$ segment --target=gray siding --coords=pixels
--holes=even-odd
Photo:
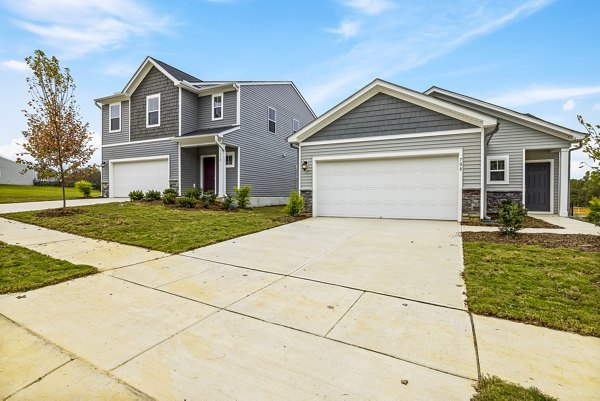
[[[401,134],[442,131],[459,129],[474,128],[472,125],[445,115],[382,93],[378,93],[369,99],[308,138],[306,142],[347,138],[393,135]]]
[[[223,112],[223,119],[212,121],[212,95],[204,96],[200,97],[198,103],[198,123],[197,128],[200,129],[211,128],[238,124],[237,123],[237,91],[230,91],[223,94],[224,99]]]
[[[553,212],[558,214],[559,206],[559,182],[560,176],[559,157],[560,153],[558,152],[551,153],[550,151],[546,150],[530,150],[526,152],[526,161],[543,160],[550,159],[554,160],[554,168],[553,175],[554,173],[553,181],[554,191],[553,198],[554,196]]]
[[[198,148],[181,148],[181,182],[182,180],[181,189],[182,196],[186,189],[194,187],[198,188],[200,187],[199,172],[199,157]]]
[[[181,110],[182,114],[181,119],[181,134],[185,134],[193,131],[197,129],[198,125],[198,112],[199,102],[197,94],[181,89],[181,102],[182,100]]]
[[[235,161],[235,167],[225,167],[226,173],[226,194],[231,196],[235,195],[233,188],[237,186],[238,168],[238,162],[237,158],[238,153],[236,148],[230,147],[226,147],[226,151],[235,153],[234,157]]]
[[[481,133],[472,133],[443,136],[433,136],[413,138],[396,139],[336,144],[324,144],[301,147],[301,161],[308,161],[310,167],[305,171],[301,171],[301,190],[307,190],[312,189],[313,157],[322,156],[343,155],[427,150],[449,149],[463,148],[463,189],[480,189]]]
[[[129,101],[121,102],[121,131],[109,133],[109,105],[102,105],[102,145],[127,142],[129,141],[129,130],[130,126],[129,109]]]
[[[144,79],[131,96],[131,141],[145,140],[177,136],[179,129],[178,123],[179,113],[179,88],[175,87],[172,81],[155,68],[153,66]],[[155,94],[160,94],[160,126],[151,128],[146,128],[146,96]]]
[[[241,128],[237,131],[225,135],[225,143],[241,148],[241,185],[249,184],[253,187],[252,196],[266,196],[281,197],[288,196],[291,190],[297,189],[298,160],[297,149],[290,147],[286,138],[292,134],[292,118],[298,119],[301,127],[311,122],[315,118],[292,86],[288,84],[274,84],[270,85],[241,85]],[[274,107],[277,111],[276,133],[272,134],[268,130],[267,110],[268,106]]]
[[[133,158],[170,155],[170,180],[178,180],[178,165],[179,161],[178,150],[178,144],[172,140],[161,141],[145,143],[132,143],[118,146],[102,148],[102,160],[107,161],[106,165],[102,170],[102,182],[109,182],[109,165],[108,161],[113,160]]]

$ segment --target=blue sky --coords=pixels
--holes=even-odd
[[[293,80],[319,115],[377,77],[420,91],[434,85],[538,116],[570,128],[581,129],[575,117],[580,113],[591,122],[600,123],[600,56],[598,50],[600,2],[564,0],[455,0],[451,1],[355,0],[262,1],[258,0],[195,0],[174,2],[130,0],[0,0],[0,85],[5,93],[0,110],[0,155],[14,158],[25,122],[21,112],[28,99],[23,59],[37,48],[58,57],[64,66],[70,67],[77,86],[76,94],[83,118],[98,133],[101,115],[91,99],[120,91],[147,54],[157,58],[205,80]],[[573,176],[582,176],[582,170],[574,163]],[[575,160],[585,160],[585,156],[578,152]],[[99,162],[99,151],[93,161]]]

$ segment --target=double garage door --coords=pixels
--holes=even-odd
[[[112,197],[128,197],[129,193],[134,190],[139,190],[146,191],[151,189],[161,191],[169,187],[169,163],[168,158],[157,159],[138,161],[111,161],[112,167],[109,177],[110,179],[110,189]]]
[[[314,213],[319,216],[389,218],[422,219],[455,220],[459,219],[459,177],[458,154],[440,156],[335,160],[319,160],[314,162],[315,169]]]

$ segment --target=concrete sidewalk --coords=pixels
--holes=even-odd
[[[565,234],[577,234],[600,235],[600,227],[594,225],[583,221],[571,218],[554,215],[533,215],[533,217],[564,228],[554,229],[528,228],[518,231],[522,233],[542,233]],[[461,232],[493,232],[498,231],[498,227],[473,226],[461,225]]]
[[[0,204],[0,214],[27,211],[31,211],[51,209],[62,207],[62,200],[56,201],[27,202],[13,203],[8,203]],[[67,207],[85,206],[90,205],[130,201],[126,198],[92,198],[88,199],[75,199],[66,201]]]

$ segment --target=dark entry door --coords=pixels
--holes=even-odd
[[[202,188],[205,192],[210,190],[215,191],[215,157],[206,157],[202,159],[203,188]]]
[[[551,165],[548,161],[541,163],[526,163],[526,208],[531,211],[542,211],[546,212],[550,211],[550,169]]]

